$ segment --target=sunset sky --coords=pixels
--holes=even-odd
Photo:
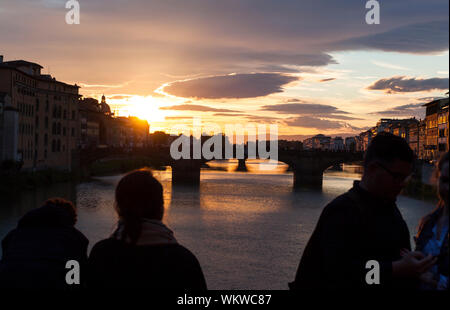
[[[151,130],[166,130],[174,124],[189,123],[192,116],[199,116],[205,121],[227,124],[255,122],[279,124],[279,136],[300,136],[321,133],[333,135],[357,134],[383,117],[405,118],[414,116],[423,118],[424,108],[420,106],[432,98],[445,96],[448,91],[449,77],[449,0],[380,0],[381,22],[378,26],[365,23],[365,0],[326,1],[318,0],[79,0],[81,7],[81,25],[65,24],[65,0],[0,0],[0,55],[4,55],[5,61],[20,59],[36,62],[44,66],[43,73],[50,73],[59,80],[81,86],[81,94],[98,98],[104,93],[110,106],[121,115],[134,115],[150,121]]]

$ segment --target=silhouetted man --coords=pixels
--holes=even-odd
[[[396,198],[404,186],[413,169],[414,154],[404,139],[387,133],[380,133],[372,140],[365,154],[363,175],[361,182],[355,181],[353,188],[335,199],[324,208],[314,231],[303,253],[294,282],[290,283],[290,289],[329,288],[406,288],[415,286],[417,277],[429,268],[436,260],[430,256],[425,257],[419,252],[411,252],[402,258],[401,249],[411,249],[409,230],[396,205]],[[368,284],[366,277],[369,271],[375,272],[379,270],[379,284]],[[366,268],[367,261],[375,260],[379,266]],[[369,282],[376,278],[372,273],[369,278]]]

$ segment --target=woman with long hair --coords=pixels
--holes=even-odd
[[[118,217],[118,227],[110,237],[97,243],[93,248],[89,257],[89,273],[88,286],[93,287],[131,287],[165,289],[206,289],[206,283],[199,263],[195,256],[187,249],[178,243],[173,233],[162,221],[164,214],[163,188],[159,181],[153,176],[150,170],[142,169],[127,174],[119,182],[115,191],[115,206]]]
[[[419,251],[426,255],[430,254],[437,257],[437,262],[430,270],[422,275],[420,289],[432,290],[437,289],[437,290],[448,289],[449,265],[449,199],[449,153],[447,152],[442,156],[437,165],[436,170],[439,200],[437,208],[433,212],[422,219],[419,225],[419,230],[416,238],[416,251]]]

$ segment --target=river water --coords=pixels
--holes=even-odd
[[[209,289],[287,289],[287,283],[293,280],[301,255],[324,206],[338,195],[345,192],[352,186],[353,180],[359,179],[361,170],[359,166],[344,165],[343,171],[326,171],[324,175],[323,191],[308,190],[296,191],[292,190],[293,176],[283,164],[272,170],[261,169],[261,164],[256,161],[247,162],[249,172],[235,172],[237,161],[210,163],[211,169],[202,169],[200,186],[197,190],[187,187],[171,186],[171,169],[153,172],[163,185],[166,211],[164,221],[174,232],[179,242],[191,250],[197,257],[203,269]],[[7,200],[0,198],[0,240],[4,237],[10,229],[15,227],[19,218],[30,209],[37,207],[47,198],[57,196],[75,201],[78,209],[78,221],[77,226],[90,240],[90,249],[98,241],[109,236],[114,228],[116,217],[113,207],[114,189],[121,176],[98,177],[91,182],[77,184],[63,183],[31,191],[24,191],[19,197]],[[401,196],[398,200],[398,206],[410,228],[411,234],[415,234],[419,219],[435,207],[430,203]]]

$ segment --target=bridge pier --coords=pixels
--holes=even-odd
[[[200,182],[200,174],[202,162],[201,160],[182,159],[180,160],[176,160],[171,163],[172,171],[172,185],[184,185],[199,186]]]
[[[245,163],[245,159],[238,159],[238,166],[236,170],[237,171],[242,172],[246,172],[248,171]]]
[[[279,160],[285,163],[289,164],[291,171],[293,171],[294,177],[293,184],[294,190],[302,188],[306,188],[318,190],[322,190],[323,186],[323,174],[326,169],[333,166],[336,168],[342,169],[339,165],[340,163],[352,161],[357,161],[362,159],[362,153],[339,152],[317,151],[305,151],[301,153],[295,152],[284,152],[279,154]]]
[[[343,167],[341,163],[338,163],[334,165],[331,167],[332,170],[337,171],[343,171]]]
[[[323,172],[321,171],[312,172],[310,171],[304,171],[296,169],[293,170],[294,174],[294,178],[293,183],[294,190],[304,188],[312,189],[321,190],[323,185]]]

